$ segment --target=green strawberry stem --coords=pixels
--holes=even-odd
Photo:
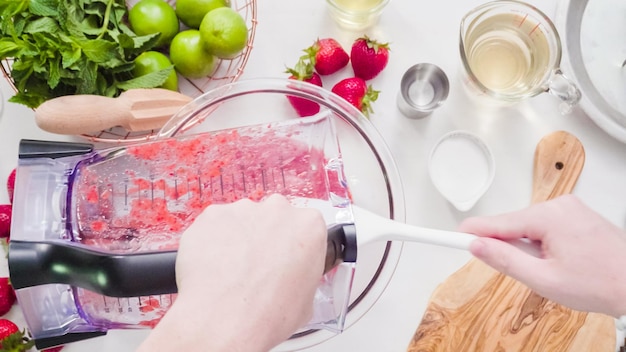
[[[391,51],[389,47],[389,43],[380,43],[377,41],[368,37],[367,35],[363,35],[365,36],[361,37],[366,43],[368,47],[368,48],[373,49],[376,54],[379,50],[379,48],[384,48],[388,50],[389,51]]]
[[[314,43],[314,44],[307,48],[302,51],[304,51],[306,55],[305,55],[300,58],[308,58],[312,65],[315,66],[315,65],[317,61],[317,53],[319,52],[320,48],[319,41],[319,37]]]
[[[26,351],[30,349],[34,346],[34,340],[26,337],[26,333],[24,329],[24,331],[18,331],[9,335],[0,341],[1,347],[0,351],[13,352],[22,352]]]
[[[314,72],[314,57],[312,60],[308,55],[304,55],[299,58],[297,63],[295,64],[293,68],[288,68],[285,72],[291,75],[295,78],[299,80],[305,80],[312,77]]]
[[[363,113],[368,118],[370,114],[374,112],[372,106],[373,102],[375,102],[378,98],[380,91],[374,90],[372,86],[370,85],[369,85],[365,94],[362,99],[362,107],[361,109]]]

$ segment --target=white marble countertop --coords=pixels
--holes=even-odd
[[[600,129],[578,108],[565,117],[559,113],[557,100],[546,93],[510,108],[491,110],[474,105],[463,92],[459,75],[461,62],[458,49],[459,23],[464,13],[483,2],[479,0],[457,0],[428,2],[409,0],[391,0],[378,25],[364,32],[371,37],[391,43],[390,62],[385,71],[370,83],[381,92],[371,120],[386,141],[398,165],[405,192],[407,223],[436,228],[453,230],[465,216],[491,214],[519,209],[530,204],[533,156],[536,144],[544,136],[554,131],[565,130],[579,138],[586,150],[586,162],[574,192],[595,210],[622,228],[626,226],[626,145],[613,139]],[[470,257],[469,253],[457,250],[407,243],[404,247],[395,274],[381,297],[365,315],[342,334],[309,349],[309,351],[405,351],[424,311],[430,295],[437,285],[462,266]],[[362,34],[343,30],[336,26],[329,17],[323,0],[310,1],[262,0],[258,2],[258,26],[253,51],[241,79],[264,77],[284,77],[285,66],[294,63],[303,49],[319,37],[335,37],[348,49],[353,40]],[[427,157],[435,142],[445,133],[457,129],[469,131],[481,136],[492,150],[496,163],[496,174],[493,184],[484,196],[470,211],[463,213],[456,210],[437,192],[428,176]],[[429,117],[418,120],[407,119],[397,110],[395,101],[401,76],[408,67],[421,62],[435,63],[447,73],[451,84],[450,95],[442,107]],[[0,125],[0,179],[4,179],[16,165],[18,140],[22,138],[56,140],[66,138],[44,132],[35,127],[32,110],[13,104],[7,104]],[[68,346],[66,351],[131,351],[141,340],[146,332],[122,331],[111,333],[105,337]],[[557,7],[556,0],[544,1],[529,1],[553,18]],[[13,93],[3,79],[0,86],[6,99]],[[8,202],[6,192],[0,192],[0,203]],[[19,317],[15,309],[9,314]]]

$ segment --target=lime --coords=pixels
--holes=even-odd
[[[230,7],[230,0],[176,0],[176,13],[180,21],[189,27],[194,29],[198,29],[204,16],[210,11],[220,7]]]
[[[231,59],[237,56],[245,48],[248,38],[248,31],[246,23],[243,17],[237,12],[229,7],[220,7],[209,12],[205,15],[199,28],[202,39],[209,53],[224,59]]]
[[[168,3],[163,0],[139,0],[130,10],[128,15],[130,25],[133,31],[138,35],[147,35],[160,33],[160,36],[155,46],[158,47],[168,44],[171,40],[179,31],[179,23],[174,9]]]
[[[141,76],[167,68],[173,65],[167,56],[159,52],[153,51],[147,51],[140,54],[134,61],[134,65],[133,74],[137,77]],[[178,91],[178,78],[175,70],[173,70],[161,87],[175,91]]]
[[[202,42],[199,30],[191,29],[180,32],[176,35],[172,41],[170,47],[170,58],[176,70],[185,77],[190,78],[201,78],[210,75],[215,69],[218,59],[207,52]]]

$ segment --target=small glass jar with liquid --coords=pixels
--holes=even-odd
[[[327,0],[330,14],[332,18],[336,21],[338,25],[344,28],[354,30],[361,30],[372,26],[378,23],[381,14],[390,1],[391,0]]]

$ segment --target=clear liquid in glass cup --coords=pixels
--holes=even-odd
[[[580,93],[575,85],[563,76],[559,67],[562,53],[560,38],[551,20],[536,8],[522,2],[510,0],[498,0],[481,5],[468,13],[461,22],[460,37],[460,50],[465,72],[465,81],[470,91],[505,102],[517,102],[534,96],[546,91],[560,98],[563,103],[561,107],[563,112],[569,111],[580,99]]]
[[[390,1],[391,0],[327,0],[330,14],[340,27],[353,30],[361,30],[372,26],[378,23],[381,14]]]

